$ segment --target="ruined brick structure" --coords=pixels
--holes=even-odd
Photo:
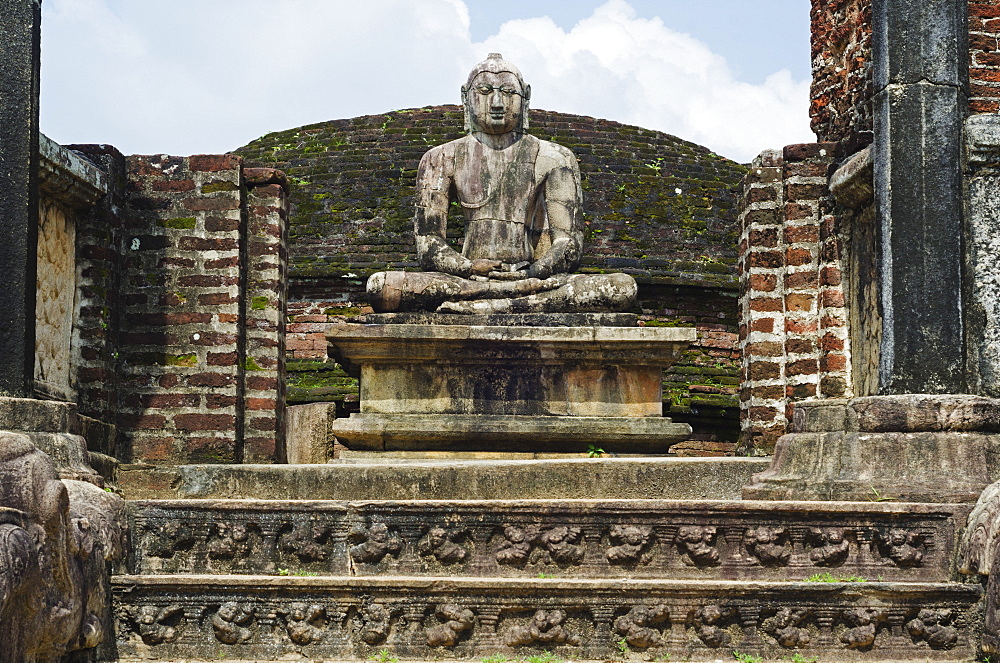
[[[741,449],[756,453],[769,453],[778,437],[789,429],[792,403],[805,399],[868,396],[878,392],[879,345],[882,335],[877,266],[878,234],[872,178],[874,113],[873,24],[871,0],[814,0],[812,7],[812,40],[813,78],[810,113],[820,144],[787,146],[782,152],[766,151],[753,164],[744,182],[741,204],[741,341],[744,382],[741,393]],[[994,3],[968,2],[968,94],[963,111],[971,115],[1000,111],[1000,9]]]
[[[240,157],[225,155],[125,157],[106,145],[78,145],[69,150],[54,145],[52,153],[79,161],[105,190],[102,197],[75,203],[52,193],[43,198],[43,264],[39,277],[61,280],[50,288],[39,280],[39,292],[65,292],[71,297],[67,306],[45,296],[39,300],[43,310],[35,390],[51,398],[77,401],[80,413],[96,423],[86,436],[92,450],[123,460],[150,462],[273,462],[283,457],[284,351],[287,185],[282,173],[268,169],[244,169]],[[67,339],[67,349],[48,348],[49,339]],[[63,366],[63,376],[47,366]],[[56,190],[53,175],[47,189]],[[67,279],[77,287],[65,288]]]
[[[733,449],[737,408],[736,233],[735,189],[745,169],[694,144],[661,133],[604,120],[533,109],[530,130],[536,136],[565,145],[578,155],[583,178],[585,221],[588,229],[581,272],[623,271],[634,276],[640,285],[641,311],[648,325],[698,326],[700,339],[667,375],[664,384],[664,414],[695,425],[697,443],[679,453],[724,453]],[[412,229],[412,193],[418,160],[429,147],[462,136],[462,114],[459,106],[440,106],[327,122],[270,134],[237,151],[251,164],[282,168],[292,181],[290,236],[289,402],[338,401],[341,414],[356,407],[357,385],[335,365],[326,361],[325,328],[364,309],[363,285],[369,274],[383,269],[416,268]],[[456,224],[452,237],[461,235]]]

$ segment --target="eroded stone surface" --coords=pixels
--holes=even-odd
[[[164,500],[131,502],[135,573],[276,573],[339,575],[481,576],[536,577],[541,573],[567,577],[685,578],[801,580],[820,572],[897,581],[943,581],[949,578],[954,542],[970,508],[965,505],[898,505],[890,503],[694,502],[655,500],[557,500],[374,502],[223,500]]]
[[[550,650],[561,658],[606,660],[620,654],[619,640],[651,655],[702,660],[730,657],[733,649],[777,659],[797,652],[806,656],[835,656],[841,660],[883,660],[897,658],[959,659],[973,656],[970,638],[976,617],[971,609],[983,591],[976,585],[852,583],[774,583],[760,582],[544,579],[350,578],[227,576],[222,584],[206,576],[127,576],[115,578],[120,653],[144,659],[217,656],[274,660],[286,656],[368,659],[385,649],[397,656],[427,660],[439,657],[478,659],[500,653],[512,659]]]
[[[5,633],[1,661],[55,661],[74,651],[95,648],[112,636],[109,617],[110,598],[107,592],[107,564],[122,558],[124,551],[124,500],[87,482],[61,480],[51,459],[32,445],[27,435],[0,431],[0,589],[0,632]]]

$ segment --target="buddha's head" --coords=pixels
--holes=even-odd
[[[462,88],[462,97],[465,114],[466,130],[498,135],[526,129],[528,125],[528,110],[531,86],[525,85],[519,70],[496,53],[491,53],[486,60],[477,65],[470,73],[467,83]]]

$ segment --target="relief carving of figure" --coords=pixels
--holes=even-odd
[[[951,625],[952,611],[947,609],[921,609],[916,618],[907,623],[907,629],[912,638],[916,641],[924,641],[932,649],[949,649],[957,643],[958,637],[958,630]]]
[[[686,553],[691,563],[697,566],[716,566],[719,562],[719,553],[715,545],[717,531],[715,527],[705,526],[681,526],[676,536],[676,542],[681,552]]]
[[[195,544],[195,536],[192,529],[183,521],[175,519],[170,519],[158,525],[146,525],[150,535],[146,540],[146,551],[148,555],[166,559],[171,558],[176,552],[189,549]]]
[[[248,604],[232,601],[222,604],[216,613],[212,616],[211,621],[217,640],[222,643],[231,645],[248,643],[252,638],[252,632],[249,626],[253,619],[255,608]]]
[[[582,560],[585,552],[583,546],[578,544],[582,536],[582,531],[579,527],[557,526],[539,532],[537,541],[540,547],[547,551],[552,561],[557,564],[563,566],[579,564]]]
[[[606,556],[611,564],[648,564],[652,558],[652,553],[649,549],[650,538],[653,530],[649,527],[632,525],[616,525],[609,530],[609,537],[614,545],[606,552]]]
[[[431,626],[426,629],[426,637],[428,645],[433,647],[442,646],[454,646],[458,641],[462,633],[470,631],[476,622],[472,610],[453,604],[440,604],[435,611],[435,615],[441,623],[437,625]]]
[[[463,528],[446,529],[441,527],[431,527],[418,543],[418,553],[423,556],[433,555],[441,564],[452,564],[464,561],[468,555],[468,551],[458,543],[466,537],[467,531]]]
[[[391,627],[391,613],[383,604],[372,603],[364,606],[360,611],[358,617],[359,624],[358,633],[361,640],[371,646],[387,640]]]
[[[504,538],[495,556],[498,563],[513,566],[523,566],[529,559],[532,548],[531,537],[524,529],[513,526],[505,526],[504,531]]]
[[[730,635],[722,625],[731,615],[731,610],[725,609],[717,605],[707,605],[698,609],[693,616],[693,622],[696,636],[707,646],[715,648],[728,646],[730,639]]]
[[[873,608],[855,608],[844,611],[843,616],[845,622],[850,626],[840,636],[840,640],[848,648],[866,650],[874,645],[878,621],[885,617],[883,612]]]
[[[545,645],[556,645],[561,644],[578,645],[580,641],[579,636],[569,633],[563,625],[567,615],[562,610],[555,609],[551,610],[538,610],[525,626],[513,626],[505,633],[504,642],[509,646],[528,645],[538,643]]]
[[[148,645],[155,645],[175,642],[180,635],[178,625],[183,615],[183,608],[179,605],[169,605],[162,608],[150,605],[144,605],[139,608],[133,619],[137,627],[138,632],[143,642]]]
[[[106,638],[101,617],[110,601],[107,592],[108,563],[122,558],[126,529],[125,504],[120,497],[84,480],[61,480],[52,458],[36,448],[27,435],[0,431],[0,634],[0,651],[6,660],[60,660],[75,651],[93,648]]]
[[[383,272],[374,274],[367,283],[368,298],[376,311],[425,310],[454,313],[580,312],[630,309],[636,298],[636,281],[626,274],[591,275],[571,274],[580,263],[582,248],[582,195],[578,162],[570,150],[526,133],[531,88],[524,82],[518,69],[495,53],[474,68],[462,90],[468,136],[431,149],[419,163],[414,229],[418,259],[425,272]],[[445,237],[450,204],[458,203],[464,216],[465,234],[461,252],[454,250]]]
[[[879,548],[883,555],[889,558],[899,567],[908,568],[920,566],[923,558],[925,546],[925,536],[918,531],[895,528],[886,533],[879,533],[878,538]]]
[[[387,555],[398,555],[402,548],[402,541],[396,533],[391,531],[385,523],[377,522],[368,527],[358,526],[350,533],[349,538],[355,545],[351,546],[350,551],[351,557],[356,561],[372,564],[378,563]]]
[[[791,556],[792,548],[790,543],[787,539],[787,530],[783,527],[772,527],[763,526],[747,531],[744,538],[745,545],[748,552],[766,566],[782,566],[787,565]]]
[[[625,638],[627,645],[638,648],[647,648],[659,645],[662,641],[662,630],[669,622],[669,611],[666,605],[647,606],[643,605],[636,605],[625,615],[618,617],[614,623],[614,631]]]
[[[320,641],[326,628],[326,611],[322,605],[316,604],[309,605],[301,602],[291,603],[286,614],[286,629],[290,640],[294,643],[300,645],[308,645]]]
[[[780,646],[788,648],[798,648],[807,646],[810,641],[810,631],[800,625],[810,616],[811,611],[804,609],[799,610],[783,607],[773,616],[765,620],[762,625],[763,630],[772,635]]]
[[[246,558],[250,553],[250,534],[247,524],[238,522],[234,523],[219,522],[214,525],[215,531],[215,537],[208,546],[208,555],[211,559],[230,560],[236,558]]]
[[[294,554],[301,562],[305,563],[325,560],[328,554],[326,544],[330,534],[330,527],[321,523],[305,521],[296,522],[291,530],[283,533],[279,540],[279,547],[283,552]]]
[[[845,538],[844,528],[811,528],[807,537],[813,548],[810,552],[810,560],[819,566],[835,567],[843,564],[847,559],[849,552],[849,543]]]

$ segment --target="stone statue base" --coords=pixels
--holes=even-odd
[[[688,438],[690,427],[662,417],[662,370],[672,365],[695,336],[694,328],[648,328],[629,326],[565,326],[584,321],[634,323],[634,316],[618,314],[575,314],[471,317],[434,314],[365,315],[364,322],[336,325],[328,331],[331,355],[361,380],[361,413],[335,422],[333,434],[350,449],[404,450],[437,449],[476,451],[586,451],[590,444],[608,451],[666,453],[671,444]],[[426,324],[396,324],[414,315]]]
[[[952,503],[975,502],[984,488],[1000,478],[1000,400],[975,396],[910,394],[795,403],[792,432],[779,438],[771,465],[743,489],[743,499],[790,500],[895,501]]]

